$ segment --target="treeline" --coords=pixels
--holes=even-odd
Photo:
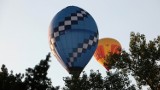
[[[107,67],[115,69],[115,72],[106,72],[106,76],[102,77],[100,72],[98,70],[96,71],[91,70],[89,75],[88,76],[85,72],[81,72],[83,73],[81,77],[77,78],[76,78],[72,76],[65,77],[63,78],[65,85],[64,87],[54,86],[52,84],[51,79],[47,77],[47,73],[50,66],[49,64],[50,60],[50,54],[46,55],[46,59],[39,61],[41,62],[34,67],[35,68],[30,68],[26,69],[25,75],[21,73],[13,75],[13,71],[8,72],[7,66],[3,65],[2,66],[0,72],[0,90],[60,90],[58,89],[67,90],[135,90],[142,89],[143,84],[144,85],[148,85],[150,90],[160,90],[160,63],[159,65],[160,59],[160,36],[159,36],[153,40],[151,40],[147,42],[144,34],[141,34],[132,32],[130,36],[129,51],[128,53],[124,50],[123,50],[120,55],[115,54],[111,54],[107,59],[109,63]],[[131,75],[135,78],[137,85],[131,84],[131,82],[128,76]]]

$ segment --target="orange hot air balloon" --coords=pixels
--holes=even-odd
[[[94,54],[94,56],[98,62],[102,65],[109,71],[110,68],[107,66],[108,60],[105,58],[110,55],[109,54],[109,53],[116,54],[120,54],[121,48],[121,47],[120,43],[116,40],[112,38],[103,38],[99,40],[97,49],[96,50]]]

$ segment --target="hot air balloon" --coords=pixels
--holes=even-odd
[[[73,75],[78,76],[90,60],[94,53],[97,47],[98,43],[98,31],[96,23],[91,15],[86,11],[76,6],[69,6],[65,8],[58,12],[52,20],[50,24],[49,31],[49,42],[51,51],[57,59],[69,73]]]
[[[110,68],[106,65],[109,63],[107,59],[107,57],[111,54],[109,53],[116,54],[120,54],[121,49],[121,45],[120,44],[116,39],[110,38],[103,38],[99,40],[97,49],[96,50],[94,54],[94,56],[98,62],[102,65],[109,71]]]

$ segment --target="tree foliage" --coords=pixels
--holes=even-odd
[[[20,73],[18,74],[16,74],[14,75],[12,70],[11,73],[8,73],[8,70],[5,65],[2,65],[1,71],[0,74],[0,90],[56,90],[56,89],[58,90],[59,87],[54,88],[52,85],[51,79],[47,77],[47,72],[49,68],[49,62],[50,54],[47,55],[45,60],[41,60],[40,63],[33,68],[30,68],[26,69],[26,71],[25,75]]]
[[[72,76],[70,77],[65,77],[64,79],[65,83],[65,87],[63,87],[63,90],[136,90],[134,85],[130,85],[130,81],[127,75],[124,75],[121,71],[117,71],[113,73],[111,72],[107,72],[106,75],[107,73],[106,77],[103,78],[100,72],[99,71],[95,72],[92,70],[91,69],[89,77],[86,73],[83,72],[82,77],[81,77],[77,79]]]
[[[49,68],[49,64],[47,63],[51,60],[49,60],[50,56],[50,54],[48,54],[45,60],[41,60],[39,64],[34,67],[33,69],[31,68],[26,69],[26,72],[25,77],[26,75],[24,82],[26,85],[26,89],[29,90],[27,89],[32,90],[42,90],[51,89],[53,88],[52,84],[51,79],[50,80],[47,76],[47,72]]]
[[[109,61],[111,61],[110,66],[117,67],[115,68],[121,69],[126,73],[131,73],[134,77],[137,82],[137,84],[141,90],[141,87],[144,85],[149,85],[152,90],[160,90],[160,64],[157,62],[160,62],[160,36],[151,41],[151,39],[147,44],[146,38],[144,34],[138,34],[140,33],[135,34],[133,31],[130,36],[130,46],[129,51],[131,52],[122,51],[122,54],[120,55],[114,55],[114,54],[110,56]]]
[[[1,70],[3,72],[0,72],[0,90],[23,90],[24,88],[25,87],[23,82],[22,81],[23,76],[24,78],[23,74],[19,73],[20,74],[13,75],[13,71],[12,70],[10,74],[9,75],[8,70],[5,65],[2,65]]]

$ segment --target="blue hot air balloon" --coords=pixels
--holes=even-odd
[[[90,60],[94,53],[97,47],[98,41],[98,31],[97,26],[94,20],[90,14],[86,11],[78,7],[74,6],[69,6],[65,8],[58,12],[52,20],[50,24],[49,31],[49,40],[50,48],[52,52],[57,59],[70,74],[79,76],[79,75],[84,68]]]

